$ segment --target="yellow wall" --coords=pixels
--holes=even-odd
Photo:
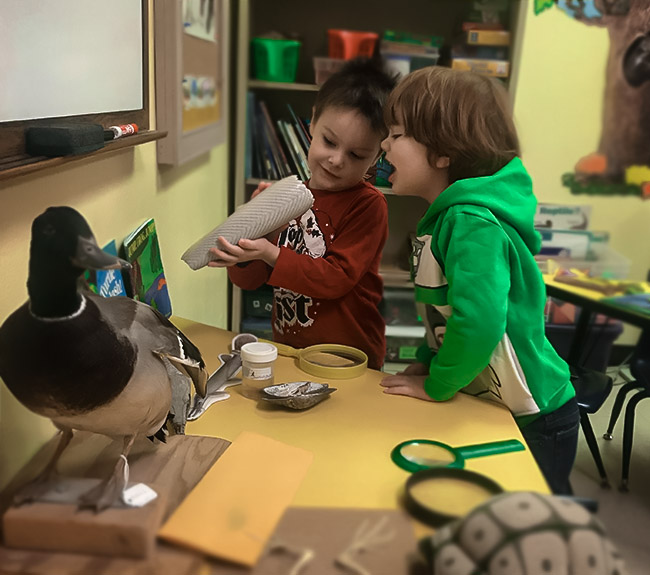
[[[225,328],[227,323],[227,277],[224,271],[208,268],[193,272],[180,259],[181,254],[194,241],[221,222],[227,216],[227,150],[224,144],[181,168],[157,168],[155,143],[149,143],[105,157],[0,183],[0,272],[2,279],[0,295],[0,323],[25,300],[30,228],[33,218],[51,205],[69,205],[80,211],[89,222],[100,245],[114,239],[119,243],[125,235],[149,217],[155,217],[174,314]],[[33,414],[16,402],[4,385],[0,385],[0,488],[54,432],[49,421]]]
[[[573,195],[561,185],[561,174],[571,171],[580,157],[598,149],[605,78],[605,67],[609,46],[608,35],[606,29],[586,25],[571,18],[555,7],[537,16],[533,14],[532,2],[528,2],[519,76],[515,100],[515,117],[521,139],[523,159],[532,176],[538,201],[592,205],[591,229],[610,231],[610,246],[631,261],[629,278],[644,279],[650,266],[650,201],[643,201],[637,197]],[[633,344],[638,333],[634,328],[627,328],[617,343]]]

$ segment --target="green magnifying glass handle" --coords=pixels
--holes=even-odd
[[[526,450],[524,446],[519,440],[512,439],[512,440],[497,441],[473,445],[469,445],[455,448],[454,451],[460,454],[462,458],[467,459],[507,453]]]

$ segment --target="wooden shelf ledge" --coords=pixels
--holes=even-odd
[[[21,155],[0,159],[0,181],[21,176],[49,168],[100,156],[119,150],[161,139],[167,135],[166,131],[149,130],[107,142],[103,148],[87,154],[53,157]]]

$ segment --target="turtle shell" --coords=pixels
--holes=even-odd
[[[627,575],[622,558],[607,537],[603,526],[597,518],[579,504],[567,498],[528,492],[513,492],[495,496],[474,509],[463,518],[445,526],[420,544],[432,574],[439,575],[531,575],[535,574],[562,575]]]

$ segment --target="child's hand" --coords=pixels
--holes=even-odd
[[[426,392],[424,388],[424,383],[426,379],[427,375],[407,375],[403,373],[386,377],[379,383],[384,389],[384,393],[388,394],[408,396],[428,401],[434,401]]]
[[[252,199],[258,195],[263,191],[272,185],[270,182],[266,182],[262,181],[258,184],[258,187],[253,191],[251,195],[251,199]]]
[[[263,260],[269,265],[274,266],[279,255],[280,249],[263,238],[254,240],[244,239],[240,240],[236,246],[230,243],[222,235],[218,239],[221,249],[215,247],[209,249],[215,259],[207,264],[211,267],[228,267],[236,264],[254,260]]]

